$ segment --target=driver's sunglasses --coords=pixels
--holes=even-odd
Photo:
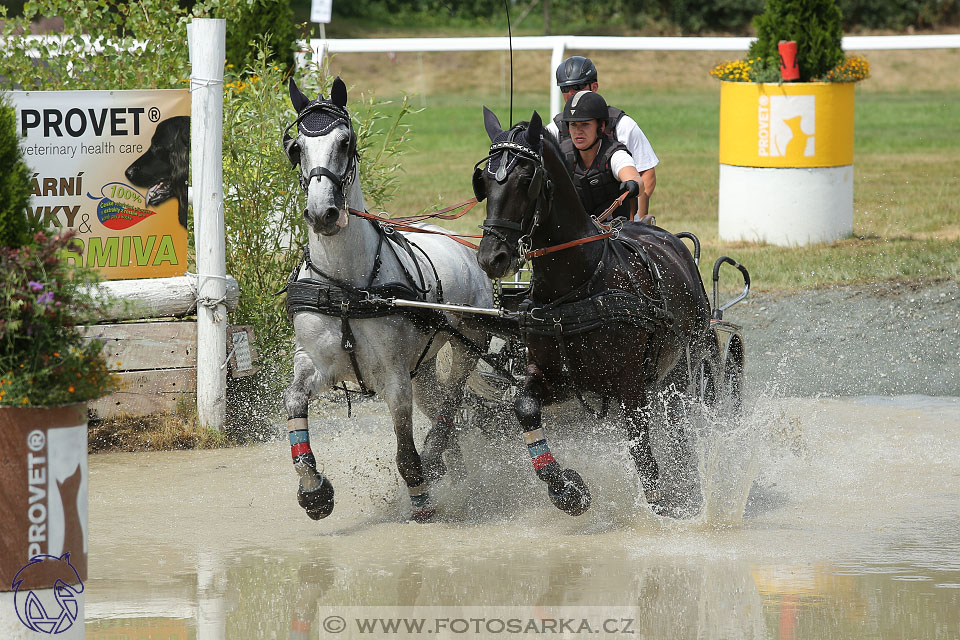
[[[583,83],[585,84],[571,85],[562,88],[561,93],[576,92],[584,90],[589,89],[591,83]]]

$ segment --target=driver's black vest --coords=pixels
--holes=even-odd
[[[606,130],[607,134],[611,136],[613,140],[618,141],[616,133],[616,127],[622,117],[625,115],[623,111],[614,107],[608,105],[608,120]],[[561,119],[561,114],[557,114],[553,120],[558,129],[559,135],[559,143],[570,138],[568,129],[566,125]]]
[[[610,167],[611,158],[615,152],[621,150],[629,152],[623,144],[603,135],[593,166],[584,169],[579,161],[579,154],[570,137],[561,142],[560,146],[567,164],[573,173],[575,188],[586,212],[591,215],[600,215],[620,194],[620,181],[614,176]],[[630,219],[633,213],[634,202],[628,198],[611,216]]]

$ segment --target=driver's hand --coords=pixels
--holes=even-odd
[[[627,180],[620,184],[620,193],[628,192],[630,198],[635,198],[640,194],[641,190],[639,185],[636,181],[632,180]]]

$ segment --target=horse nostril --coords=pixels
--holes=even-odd
[[[493,256],[492,265],[494,269],[494,273],[505,274],[509,265],[509,257],[507,253],[503,251],[499,251]]]
[[[325,211],[323,217],[324,223],[330,224],[335,223],[338,219],[340,214],[340,210],[336,207],[328,207]]]

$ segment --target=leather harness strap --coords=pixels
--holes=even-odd
[[[611,237],[617,233],[617,229],[610,225],[605,225],[601,222],[620,206],[625,201],[629,194],[624,191],[596,220],[604,230],[602,233],[553,246],[534,250],[527,252],[523,258],[527,260],[570,248]]]

